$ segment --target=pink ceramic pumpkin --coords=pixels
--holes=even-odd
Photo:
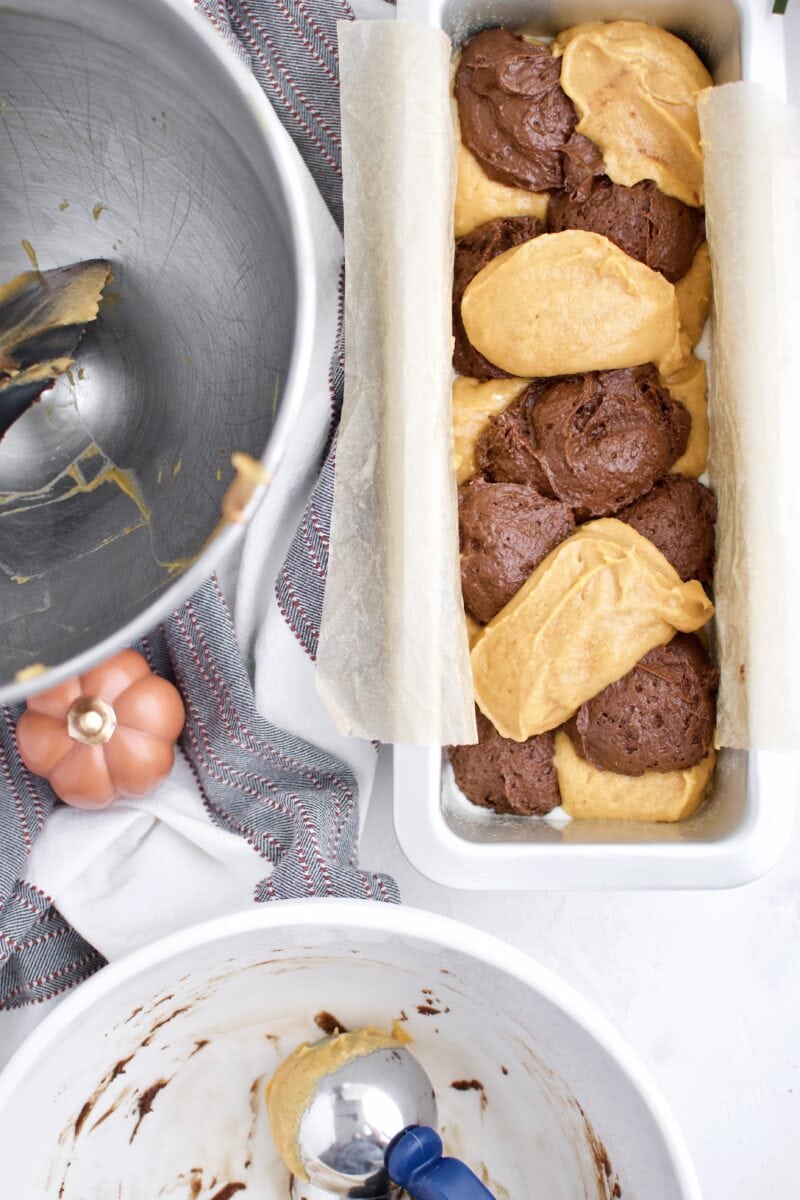
[[[185,714],[180,694],[171,683],[153,674],[144,657],[129,648],[87,673],[30,699],[17,725],[16,736],[20,756],[28,770],[47,779],[60,799],[71,805],[84,808],[103,808],[119,797],[146,795],[170,772],[174,759],[174,744],[184,724]]]

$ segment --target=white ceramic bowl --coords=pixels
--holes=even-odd
[[[352,901],[315,901],[268,906],[186,930],[105,969],[56,1009],[14,1057],[0,1079],[0,1155],[3,1196],[31,1200],[286,1200],[289,1180],[271,1148],[261,1088],[279,1059],[303,1040],[320,1036],[313,1016],[325,1009],[349,1027],[406,1018],[414,1050],[430,1074],[439,1098],[443,1136],[449,1150],[466,1158],[503,1200],[701,1200],[699,1189],[679,1133],[657,1090],[619,1036],[574,992],[530,959],[477,930],[425,912]],[[478,1081],[482,1088],[455,1089],[457,1081]]]

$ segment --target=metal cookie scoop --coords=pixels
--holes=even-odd
[[[337,1200],[342,1197],[364,1200],[398,1200],[404,1187],[411,1200],[493,1200],[491,1194],[463,1162],[442,1157],[442,1142],[431,1127],[437,1120],[437,1105],[432,1085],[425,1071],[410,1052],[402,1047],[381,1049],[355,1059],[320,1080],[301,1118],[297,1141],[301,1161],[309,1182],[293,1179],[292,1200]]]

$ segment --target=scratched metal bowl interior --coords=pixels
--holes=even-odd
[[[38,663],[52,668],[86,654],[144,616],[162,617],[160,599],[196,559],[219,523],[221,498],[231,478],[230,453],[240,449],[262,458],[270,441],[292,352],[298,293],[290,217],[262,113],[247,104],[219,53],[194,26],[203,19],[164,0],[31,0],[23,6],[0,7],[0,195],[0,282],[31,268],[33,257],[42,269],[91,258],[108,258],[114,271],[97,322],[87,329],[73,368],[12,427],[0,445],[0,694],[14,694],[15,675]]]
[[[266,907],[176,935],[166,951],[149,947],[134,971],[121,962],[71,996],[36,1033],[0,1078],[0,1159],[3,1163],[3,1194],[18,1200],[254,1200],[289,1200],[289,1173],[279,1161],[269,1133],[263,1088],[282,1058],[303,1041],[319,1039],[326,1013],[348,1028],[402,1022],[438,1096],[439,1124],[447,1150],[466,1159],[500,1200],[613,1200],[693,1200],[672,1134],[620,1048],[606,1041],[598,1019],[548,973],[484,934],[418,911],[391,906],[319,901]]]

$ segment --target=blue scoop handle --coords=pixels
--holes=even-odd
[[[409,1126],[393,1139],[385,1152],[385,1166],[392,1181],[406,1190],[413,1200],[496,1200],[472,1171],[461,1160],[443,1156],[443,1144],[436,1130],[426,1126]]]

